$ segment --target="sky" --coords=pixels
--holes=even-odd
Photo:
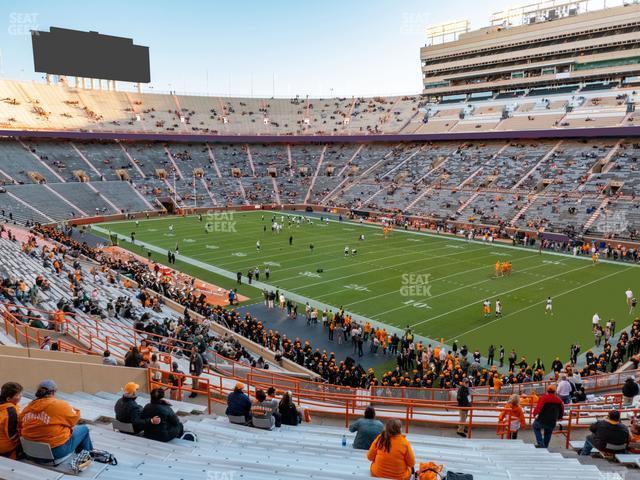
[[[30,33],[30,29],[47,30],[54,26],[134,38],[134,44],[150,46],[151,83],[142,87],[149,91],[268,97],[274,96],[291,97],[296,95],[318,97],[365,95],[413,94],[421,91],[419,50],[426,42],[426,28],[432,25],[464,19],[470,20],[472,29],[488,26],[490,14],[514,5],[514,0],[324,0],[316,2],[301,0],[211,0],[207,1],[177,0],[0,0],[0,77],[21,80],[41,80],[44,74],[34,72]]]

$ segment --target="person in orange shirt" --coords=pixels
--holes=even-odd
[[[503,384],[501,377],[500,379],[500,374],[496,372],[496,373],[493,374],[493,397],[495,400],[499,400],[500,391]]]
[[[0,456],[16,459],[20,450],[20,427],[19,418],[20,410],[19,403],[22,397],[23,388],[19,383],[10,382],[4,384],[0,391]]]
[[[537,403],[539,398],[535,391],[531,390],[529,394],[524,396],[523,396],[521,404],[524,406],[529,406],[534,408]]]
[[[386,422],[384,431],[374,440],[369,449],[367,455],[367,459],[372,462],[370,469],[372,477],[399,480],[409,480],[413,472],[415,461],[415,457],[411,446],[403,434],[401,434],[401,424],[399,420],[395,419],[391,419]]]
[[[142,356],[143,361],[147,364],[150,362],[150,358],[152,353],[152,348],[149,344],[149,342],[145,339],[144,338],[141,342],[139,349],[139,352]]]
[[[501,423],[509,420],[509,425],[510,439],[517,439],[518,431],[525,426],[525,416],[520,404],[519,397],[517,394],[513,394],[498,417],[498,421]]]
[[[52,449],[53,457],[57,459],[62,458],[73,452],[89,451],[93,449],[87,425],[76,425],[80,418],[80,411],[75,409],[65,401],[55,398],[57,387],[53,380],[44,380],[39,385],[35,395],[35,399],[29,403],[20,416],[21,430],[22,437],[30,441],[48,443]]]

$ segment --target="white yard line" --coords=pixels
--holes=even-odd
[[[257,289],[269,289],[273,290],[278,289],[288,298],[298,303],[303,304],[307,302],[313,307],[322,310],[327,309],[334,312],[338,307],[315,300],[278,287],[258,281],[253,281],[251,286]],[[236,281],[236,273],[231,272],[214,266],[179,254],[177,258],[182,261],[191,265],[216,274],[228,279]],[[356,321],[363,324],[369,322],[377,328],[384,327],[389,331],[403,334],[403,330],[397,327],[381,323],[353,312],[346,312],[351,314]],[[149,250],[158,253],[162,255],[166,255],[166,249],[158,247],[142,241],[136,240],[136,244],[143,246]],[[106,234],[110,233],[115,234],[117,238],[130,241],[128,236],[114,232],[99,226],[93,224],[92,228],[99,232]],[[416,336],[427,342],[434,342],[435,340],[422,336]],[[247,285],[247,278],[243,275],[242,280],[244,285]]]
[[[558,274],[548,277],[542,279],[516,288],[495,294],[494,297],[500,297],[521,289],[528,288],[533,285],[543,282],[571,273],[587,268],[593,267],[591,265],[584,266],[562,272]],[[466,305],[457,308],[443,313],[412,325],[412,328],[432,321],[455,312],[468,308],[474,305],[480,305],[481,303],[486,297],[482,297],[482,298]]]
[[[443,296],[448,295],[454,292],[493,281],[496,278],[492,277],[487,279],[470,284],[466,284],[452,290],[448,290],[443,293],[431,296],[425,298],[425,301]],[[376,317],[395,311],[410,307],[412,305],[402,305],[386,311],[377,313]],[[521,273],[547,266],[543,264],[539,264],[522,270],[518,270],[518,273]],[[457,273],[443,278],[446,278],[468,272],[474,270],[466,270],[466,271]],[[385,293],[386,295],[399,293],[396,291]],[[481,267],[486,269],[489,267],[487,266]],[[533,256],[525,257],[526,258],[530,258]],[[375,298],[377,297],[371,297],[368,299]],[[351,303],[347,305],[354,305]]]
[[[463,336],[481,329],[501,320],[522,312],[538,305],[545,304],[547,299],[544,299],[540,301],[498,318],[484,324],[462,333],[456,335],[450,338],[452,339],[456,339]],[[594,280],[558,294],[553,295],[554,299],[573,292],[590,285],[596,283],[620,273],[628,271],[630,267],[616,271],[605,276]]]
[[[399,266],[404,265],[415,263],[415,258],[414,258],[406,262],[399,263],[385,267],[380,267],[373,269],[352,274],[340,277],[329,279],[324,281],[307,284],[292,290],[295,291],[326,283],[330,283],[341,280],[374,272],[378,272],[389,269],[396,268]],[[438,256],[432,258],[440,258],[452,256],[479,250],[480,249],[476,249],[467,251],[457,252],[451,254]],[[402,255],[388,256],[384,258],[393,258],[399,256],[403,256],[407,254]],[[288,278],[291,279],[298,278],[299,276]],[[285,279],[281,281],[288,280],[289,279]]]

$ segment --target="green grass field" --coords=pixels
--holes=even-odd
[[[271,233],[271,212],[247,212],[218,217],[213,223],[217,231],[207,232],[197,217],[142,220],[137,228],[133,222],[102,223],[99,227],[126,236],[135,230],[136,240],[164,249],[172,249],[179,243],[178,269],[227,288],[235,286],[235,281],[192,264],[193,259],[233,273],[270,265],[271,277],[268,283],[294,293],[400,328],[411,325],[417,334],[451,343],[455,340],[473,350],[478,347],[485,356],[489,344],[502,345],[532,360],[539,355],[549,365],[556,354],[566,361],[571,343],[580,341],[584,353],[593,343],[590,318],[597,311],[603,320],[616,319],[618,332],[633,321],[625,302],[625,291],[629,286],[637,293],[640,270],[633,266],[603,262],[593,266],[590,260],[477,242],[468,242],[446,236],[427,235],[396,230],[385,240],[380,227],[333,221],[327,225],[314,218],[312,225],[285,227],[279,235]],[[503,317],[483,318],[482,303],[485,299],[502,301]],[[509,277],[495,278],[494,265],[497,260],[512,262],[513,272]],[[239,291],[255,300],[263,298],[259,290],[243,285]],[[544,314],[547,295],[553,297],[553,316]],[[357,256],[344,257],[343,251],[346,245],[357,248]],[[156,253],[153,258],[166,262],[166,256]],[[121,246],[138,251],[127,242],[120,242]],[[261,241],[261,251],[256,250],[256,240]],[[287,243],[290,235],[294,238],[292,247]],[[364,241],[357,240],[361,232],[366,236]],[[315,247],[312,253],[308,247],[311,242]]]

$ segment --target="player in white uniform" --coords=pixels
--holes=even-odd
[[[553,315],[553,310],[552,312],[553,307],[552,302],[552,298],[549,296],[546,301],[545,311],[545,315],[548,313],[552,315]]]
[[[631,303],[633,298],[633,293],[631,289],[632,288],[628,288],[626,292],[625,291],[627,306],[631,307]]]
[[[344,257],[349,256],[349,252],[350,252],[349,246],[345,246],[344,251]]]
[[[502,315],[502,308],[501,301],[498,299],[497,298],[495,305],[495,316],[497,317],[501,317]]]
[[[261,244],[259,239],[256,243],[256,250],[259,252],[261,249]]]
[[[597,312],[593,315],[592,320],[592,329],[595,329],[598,325],[599,327],[600,318]]]
[[[171,225],[173,224],[169,225],[169,231],[172,232],[173,230],[173,225]]]

